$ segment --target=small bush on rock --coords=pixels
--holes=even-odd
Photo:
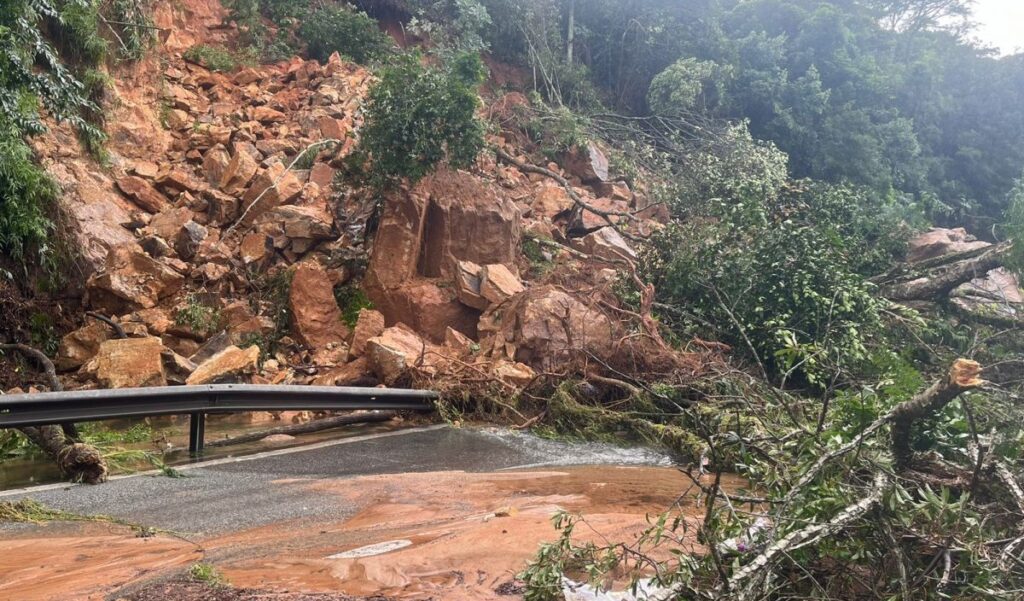
[[[429,173],[444,160],[454,167],[470,166],[483,146],[485,126],[474,116],[480,102],[476,89],[483,81],[484,69],[478,54],[462,54],[443,68],[422,66],[417,55],[404,55],[395,64],[384,69],[379,82],[371,89],[367,106],[366,121],[357,151],[353,156],[355,163],[369,166],[368,177],[371,184],[382,185],[405,177],[415,182]]]

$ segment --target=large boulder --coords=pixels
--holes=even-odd
[[[366,346],[366,356],[370,369],[386,384],[391,385],[410,368],[429,370],[436,360],[436,356],[431,347],[412,330],[403,324],[397,326],[388,328],[379,336],[369,339]]]
[[[244,350],[232,345],[209,358],[196,368],[186,380],[187,385],[197,385],[221,383],[244,383],[250,381],[253,375],[257,373],[260,354],[259,347],[253,345]]]
[[[223,169],[219,185],[220,189],[225,193],[232,196],[238,196],[243,192],[256,174],[258,167],[256,160],[247,152],[240,150],[234,153],[228,163]]]
[[[155,307],[160,300],[173,294],[179,290],[184,282],[184,277],[176,271],[147,255],[132,245],[117,246],[109,252],[103,271],[90,277],[86,284],[86,305],[110,315],[119,315],[136,310]]]
[[[919,262],[953,253],[965,252],[991,246],[986,242],[977,240],[974,236],[968,234],[964,228],[947,229],[943,228],[934,228],[910,240],[906,259],[912,263]]]
[[[377,232],[364,286],[368,295],[390,325],[402,322],[436,342],[443,341],[446,327],[450,326],[473,337],[480,311],[457,301],[456,286],[446,285],[457,281],[460,263],[515,265],[520,243],[520,211],[500,188],[461,171],[442,170],[422,180],[413,188],[401,190],[388,196]]]
[[[611,227],[603,227],[581,238],[572,240],[572,246],[589,255],[612,262],[634,262],[637,258],[637,254],[619,232]]]
[[[491,304],[500,303],[524,290],[524,286],[517,276],[503,264],[483,265],[480,274],[480,294]]]
[[[57,368],[63,371],[76,369],[88,362],[99,352],[100,345],[110,338],[111,330],[107,325],[94,321],[87,325],[71,332],[63,337],[58,348],[55,364]]]
[[[101,385],[108,388],[129,388],[155,386],[163,386],[167,384],[162,355],[165,349],[160,339],[153,337],[114,339],[101,343],[96,356],[82,368],[83,372],[94,375]]]
[[[585,183],[600,183],[609,180],[609,160],[602,150],[593,142],[589,142],[582,148],[575,148],[566,154],[563,161],[563,165],[567,171]]]
[[[289,299],[295,333],[299,339],[310,347],[316,349],[323,348],[330,344],[344,342],[348,337],[348,330],[342,319],[342,315],[334,296],[331,281],[328,275],[320,265],[308,260],[297,267],[293,276]]]
[[[580,299],[554,286],[541,286],[526,291],[488,310],[482,317],[480,323],[481,346],[493,358],[519,362],[541,371],[559,371],[570,362],[592,355],[605,360],[613,355],[616,337],[615,323],[599,310],[585,303]]]

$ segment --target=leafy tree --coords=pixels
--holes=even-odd
[[[355,160],[369,166],[368,176],[373,184],[384,185],[405,177],[414,182],[432,171],[440,162],[445,161],[457,168],[472,164],[483,145],[484,126],[474,115],[480,103],[476,89],[484,79],[484,68],[477,54],[462,54],[443,67],[424,66],[417,54],[399,56],[395,63],[384,68],[377,83],[370,90],[366,111],[366,122],[361,132],[360,143],[354,156]]]
[[[381,58],[392,50],[393,45],[389,37],[378,29],[376,21],[364,13],[345,8],[328,7],[314,12],[305,19],[299,30],[299,37],[306,42],[309,57],[325,62],[333,52],[338,52],[361,64]]]

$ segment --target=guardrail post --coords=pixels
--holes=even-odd
[[[205,418],[206,414],[203,412],[190,413],[189,454],[194,457],[201,455],[203,451],[205,435]]]

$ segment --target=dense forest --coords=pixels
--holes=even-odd
[[[557,515],[561,539],[543,547],[521,576],[527,600],[561,599],[564,574],[599,583],[624,578],[660,588],[663,599],[1012,599],[1024,588],[1021,394],[1024,389],[1024,300],[1018,300],[1024,254],[1024,54],[1003,56],[975,40],[970,0],[360,0],[349,3],[301,0],[229,0],[226,42],[195,44],[174,61],[204,70],[201,90],[220,90],[218,77],[281,64],[280,88],[295,85],[302,59],[369,69],[374,76],[358,112],[358,135],[320,136],[259,155],[261,175],[282,157],[277,180],[249,198],[221,221],[213,215],[225,194],[178,190],[155,177],[157,187],[203,219],[232,283],[222,288],[195,248],[152,240],[143,222],[132,225],[152,262],[196,263],[179,295],[156,298],[195,347],[213,338],[232,294],[270,325],[246,338],[261,362],[308,370],[315,347],[293,352],[298,307],[287,303],[293,267],[325,241],[339,245],[318,255],[344,278],[325,296],[353,328],[363,309],[382,308],[371,242],[382,248],[404,195],[439,172],[518,190],[527,183],[550,182],[567,201],[554,219],[510,228],[524,280],[496,302],[475,297],[464,361],[489,367],[422,373],[423,357],[398,382],[441,389],[443,417],[518,421],[549,437],[637,440],[671,450],[694,477],[707,509],[698,531],[701,552],[681,550],[686,522],[673,507],[637,540],[585,546],[572,538],[586,516]],[[0,343],[13,374],[36,373],[58,354],[64,333],[45,313],[46,299],[81,296],[61,191],[33,150],[56,125],[71,126],[99,171],[121,168],[108,154],[105,126],[116,67],[144,59],[161,41],[142,0],[5,0],[0,27]],[[614,353],[586,347],[529,356],[526,376],[511,384],[488,371],[504,344],[486,344],[485,327],[540,293],[567,294],[593,311],[566,322],[614,321]],[[269,256],[252,265],[236,260],[244,235],[263,234],[246,216],[292,170],[308,172],[330,163],[330,221],[301,244],[267,242]],[[45,427],[0,433],[0,458],[33,442],[59,460],[67,475],[103,480],[91,441],[70,428]],[[170,102],[161,109],[161,120],[183,114],[174,159],[198,174],[207,169],[211,123],[193,115],[199,102]],[[251,118],[217,121],[233,144],[257,140]],[[936,251],[912,241],[935,226],[961,237]],[[731,497],[718,487],[723,473],[738,473],[750,482],[749,494]],[[580,156],[607,158],[604,175],[569,173]],[[615,256],[601,256],[587,243],[598,232],[614,237]],[[101,321],[123,323],[139,308],[119,301]],[[432,266],[415,284],[452,275]],[[460,286],[457,279],[431,288],[437,298]],[[236,168],[244,152],[219,148]],[[264,121],[282,123],[288,111],[274,111]],[[92,463],[88,474],[74,472],[78,460]],[[96,276],[83,285],[99,299]],[[50,363],[49,388],[61,387]]]

